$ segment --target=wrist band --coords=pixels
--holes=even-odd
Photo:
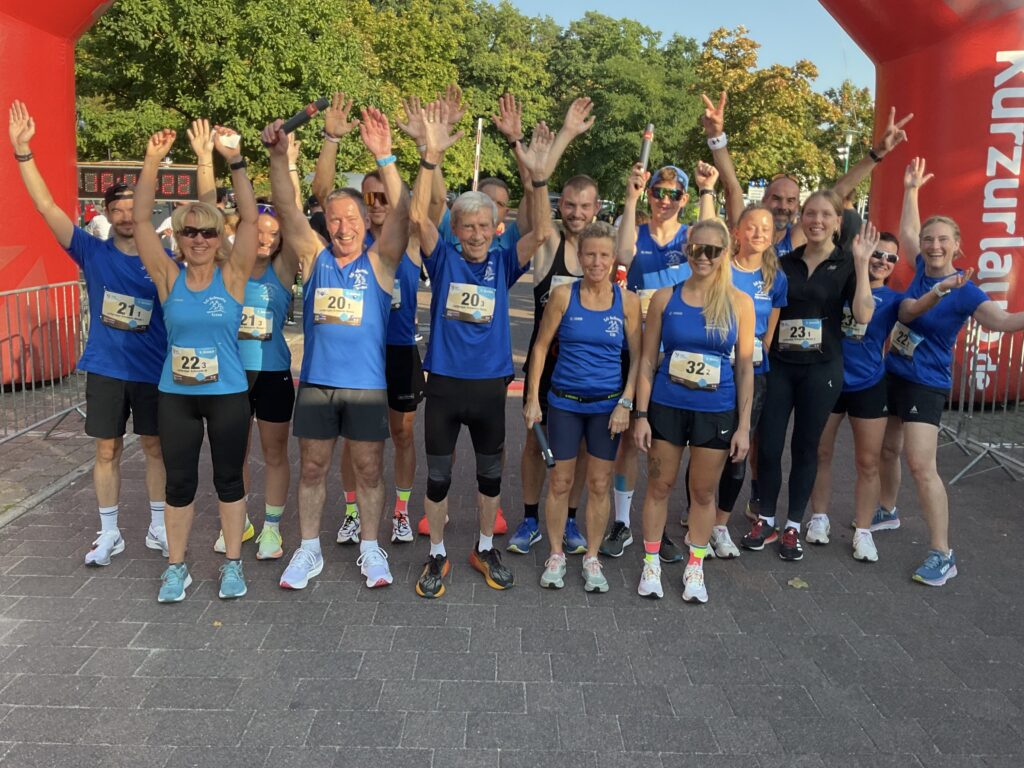
[[[699,196],[708,195],[714,196],[716,192],[712,189],[703,189],[699,190]]]
[[[714,151],[715,150],[721,149],[726,147],[728,142],[727,134],[724,132],[717,136],[708,138],[707,143],[710,149]]]
[[[417,151],[422,154],[422,153],[426,152],[427,148],[427,144],[423,144],[421,145],[417,145]]]
[[[437,168],[437,163],[432,163],[423,158],[421,158],[419,162],[420,167],[431,172]]]
[[[873,162],[878,163],[882,162],[885,156],[881,156],[871,147],[868,152],[869,157],[871,158]]]
[[[14,153],[14,156],[17,162],[27,162],[33,159],[33,155],[31,151],[25,154]]]
[[[328,133],[325,128],[322,132],[322,135],[325,140],[336,144],[340,142],[340,138]]]
[[[531,183],[533,188],[538,189],[547,186],[548,182],[547,178],[542,180],[532,180]]]
[[[289,172],[298,172],[298,168],[297,165],[292,164],[288,167]]]
[[[229,163],[229,167],[232,171],[245,169],[247,166],[247,161],[243,158],[233,163]]]
[[[393,153],[387,156],[382,158],[376,159],[376,164],[379,168],[383,168],[391,164],[395,163],[397,159]]]

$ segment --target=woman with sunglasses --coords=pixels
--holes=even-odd
[[[822,434],[818,450],[818,470],[811,498],[812,515],[806,534],[806,542],[823,545],[829,543],[830,525],[827,514],[831,495],[831,465],[835,439],[844,416],[848,415],[853,434],[857,477],[854,491],[855,529],[853,544],[853,558],[865,562],[876,562],[878,558],[871,528],[881,491],[880,460],[888,415],[884,351],[897,317],[901,295],[885,286],[898,260],[898,238],[889,232],[876,233],[869,224],[866,228],[867,245],[876,239],[869,262],[870,282],[875,309],[869,324],[856,323],[848,306],[844,307],[842,329],[843,387]]]
[[[257,212],[254,194],[246,173],[246,164],[237,148],[227,148],[221,139],[235,132],[217,128],[213,147],[225,158],[231,170],[240,220],[234,244],[228,253],[223,234],[223,217],[217,208],[206,203],[189,203],[175,210],[172,221],[174,234],[187,269],[167,259],[151,220],[157,170],[174,143],[176,133],[166,128],[151,135],[138,185],[133,216],[139,254],[158,291],[167,326],[168,350],[159,387],[159,432],[167,473],[167,501],[166,518],[169,556],[158,597],[159,602],[180,602],[192,580],[184,560],[194,513],[194,499],[198,483],[198,462],[205,428],[209,435],[214,477],[226,547],[227,562],[221,567],[220,598],[239,598],[247,592],[240,557],[245,512],[243,466],[249,432],[248,386],[236,339],[242,319],[246,286],[257,255]]]
[[[765,401],[761,418],[758,465],[760,498],[759,515],[750,532],[740,542],[748,550],[761,551],[766,544],[780,539],[775,529],[775,510],[782,482],[782,453],[791,413],[794,419],[791,449],[788,519],[780,541],[779,556],[784,560],[799,560],[804,556],[798,535],[816,476],[818,443],[831,411],[840,394],[843,372],[841,339],[844,306],[848,306],[856,323],[870,323],[875,304],[871,293],[868,263],[874,248],[869,238],[860,233],[854,240],[852,257],[838,247],[842,202],[832,191],[820,190],[808,197],[803,206],[800,224],[807,242],[780,260],[788,281],[787,306],[781,310],[778,328],[770,348]]]
[[[691,226],[687,253],[692,274],[680,286],[658,290],[651,301],[644,331],[637,394],[637,408],[634,434],[638,449],[648,453],[648,486],[643,508],[644,562],[638,591],[641,596],[662,597],[660,554],[668,501],[676,481],[684,448],[690,446],[690,557],[684,572],[683,600],[705,603],[708,598],[702,569],[715,521],[715,491],[727,460],[744,461],[748,448],[753,387],[754,307],[750,297],[733,286],[728,254],[730,239],[726,226],[715,218]],[[736,347],[736,366],[729,366],[729,354]],[[660,348],[664,347],[664,357],[658,365]]]

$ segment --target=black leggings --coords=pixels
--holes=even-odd
[[[760,495],[760,516],[774,517],[782,482],[782,457],[790,414],[794,413],[794,424],[791,442],[791,466],[788,488],[788,520],[798,523],[802,522],[816,477],[818,446],[829,416],[841,392],[843,382],[842,357],[830,361],[803,365],[796,365],[771,359],[767,379],[767,390],[759,429],[758,480]]]
[[[199,459],[203,441],[205,419],[211,450],[214,484],[220,501],[228,503],[238,501],[244,497],[243,466],[251,418],[247,392],[223,395],[183,395],[160,392],[158,407],[159,436],[166,470],[166,501],[169,506],[184,507],[194,500],[198,485]]]

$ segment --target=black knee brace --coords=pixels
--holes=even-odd
[[[500,495],[502,462],[502,453],[489,455],[477,453],[476,458],[478,490],[482,495],[493,498]]]
[[[438,503],[446,499],[451,483],[452,455],[440,456],[427,455],[428,475],[426,496],[431,502]]]

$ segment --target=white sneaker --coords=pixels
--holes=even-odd
[[[721,559],[732,559],[740,557],[740,552],[731,538],[730,534],[727,527],[723,526],[714,526],[711,535],[709,553],[713,553],[713,556]]]
[[[829,543],[830,526],[829,518],[825,515],[813,515],[808,525],[805,536],[806,543],[821,545],[825,545]]]
[[[393,515],[393,528],[391,538],[391,542],[412,542],[414,539],[414,535],[409,523],[408,515],[397,513]]]
[[[151,524],[147,532],[145,543],[147,548],[155,550],[160,550],[165,558],[169,556],[165,526],[159,526]]]
[[[877,549],[873,541],[873,537],[870,531],[859,531],[855,533],[853,541],[853,556],[855,560],[866,562],[878,562],[878,554]]]
[[[645,558],[640,582],[638,588],[638,594],[643,597],[650,597],[663,598],[663,591],[661,581],[661,566],[659,561],[649,561]]]
[[[125,543],[118,529],[99,532],[98,538],[94,541],[91,549],[85,556],[85,564],[92,566],[108,566],[111,562],[111,557],[124,551]]]
[[[360,554],[356,564],[361,567],[361,573],[366,578],[366,587],[371,588],[390,585],[394,580],[388,565],[388,554],[382,549],[378,547]]]
[[[562,589],[564,586],[564,579],[566,572],[566,559],[564,554],[558,553],[552,553],[545,563],[545,569],[540,578],[540,585],[545,588],[554,589]]]
[[[683,599],[687,602],[693,602],[706,603],[708,600],[708,595],[704,581],[703,567],[702,563],[698,564],[687,564],[684,573],[683,580],[684,584]]]
[[[279,582],[279,586],[285,589],[300,590],[306,588],[310,579],[320,574],[325,564],[321,553],[315,553],[300,547],[294,553]]]
[[[361,527],[359,515],[354,515],[345,517],[337,535],[337,543],[342,544],[359,543]]]

